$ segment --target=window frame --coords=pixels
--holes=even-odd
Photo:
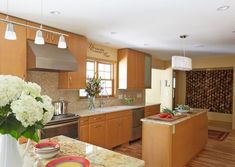
[[[114,97],[115,88],[114,87],[114,63],[112,62],[107,61],[103,60],[104,61],[100,60],[92,59],[87,59],[86,63],[89,62],[93,62],[94,64],[94,75],[97,79],[99,76],[99,64],[107,64],[111,66],[110,69],[111,73],[110,76],[111,74],[110,78],[112,79],[102,79],[100,80],[107,81],[111,81],[112,85],[112,94],[110,95],[96,95],[96,98],[107,97]],[[89,97],[85,96],[80,96],[80,89],[79,91],[79,95],[80,99],[86,99]],[[88,79],[87,75],[87,71],[88,71],[86,67],[86,80]]]

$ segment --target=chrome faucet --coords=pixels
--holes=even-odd
[[[100,109],[101,108],[106,104],[103,97],[103,93],[102,92],[100,97],[99,104]],[[108,100],[109,98],[108,94],[106,90],[104,90],[104,93],[107,95],[105,96]]]

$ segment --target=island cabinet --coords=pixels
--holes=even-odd
[[[202,110],[195,110],[191,111],[191,114],[188,114],[184,117],[174,121],[169,122],[149,119],[146,118],[142,119],[143,124],[142,145],[142,159],[146,162],[145,167],[183,167],[202,150],[205,146],[207,142],[208,138],[208,127],[207,110],[200,109]]]
[[[130,49],[119,49],[118,52],[118,88],[121,89],[140,89],[151,88],[151,65],[152,59],[151,55]]]
[[[77,59],[78,67],[77,71],[73,72],[60,72],[59,75],[59,82],[58,87],[61,89],[81,89],[86,87],[86,65],[87,57],[88,41],[86,37],[70,33],[68,39],[68,48],[70,51],[75,57]]]
[[[144,112],[145,117],[152,116],[150,115],[155,115],[160,113],[160,104],[156,105],[147,106],[145,107]]]
[[[79,133],[79,140],[110,149],[114,147],[119,145],[128,143],[131,137],[131,131],[132,115],[131,111],[127,110],[125,111],[119,111],[111,113],[95,115],[96,116],[82,117],[80,118]]]
[[[15,30],[17,38],[17,40],[8,40],[4,38],[5,33],[6,29],[6,23],[0,22],[0,37],[1,35],[0,42],[0,74],[10,75],[14,75],[23,78],[21,79],[26,79],[26,28],[24,27],[18,26],[14,26],[14,30]],[[19,22],[25,24],[27,23],[23,20],[11,17],[9,17],[10,20]],[[5,18],[6,16],[2,14],[0,14],[0,18]]]

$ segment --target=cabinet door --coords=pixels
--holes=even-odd
[[[83,141],[84,142],[89,142],[89,125],[82,125],[84,126],[80,126],[79,131],[79,140]]]
[[[144,77],[145,83],[145,88],[151,88],[151,77],[152,63],[152,57],[150,55],[146,55],[145,58],[145,79]]]
[[[131,135],[131,129],[132,121],[132,117],[130,114],[129,116],[125,116],[121,118],[121,127],[120,129],[121,133],[120,138],[121,142],[120,144],[126,143],[130,141]]]
[[[17,39],[15,40],[8,40],[4,38],[6,28],[6,24],[2,22],[0,22],[0,70],[0,74],[6,74],[13,75],[23,78],[21,79],[26,79],[26,28],[24,27],[18,26],[14,26],[14,29],[16,33]],[[22,20],[10,17],[10,20],[20,22],[26,24],[26,22]],[[0,18],[4,18],[7,16],[0,14]]]
[[[127,69],[127,88],[136,88],[137,86],[136,70],[136,55],[134,51],[130,50],[128,50]]]
[[[68,40],[66,40],[66,42],[68,41],[68,48],[72,54],[73,55],[74,55],[77,60],[78,66],[78,70],[75,72],[63,72],[59,74],[59,88],[68,89],[78,89],[85,88],[86,86],[86,68],[87,54],[88,42],[86,38],[85,37],[73,34],[69,34]]]
[[[89,141],[90,143],[101,147],[105,147],[105,122],[97,122],[99,123],[94,123],[89,125]]]
[[[145,55],[142,53],[136,53],[136,85],[137,83],[136,87],[139,88],[140,88],[144,89],[145,87]]]
[[[121,122],[121,118],[114,118],[116,119],[111,119],[106,121],[106,148],[109,148],[110,149],[121,144],[120,138],[121,136],[120,132]]]

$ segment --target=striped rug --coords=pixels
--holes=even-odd
[[[223,141],[225,138],[226,140],[226,138],[229,134],[229,132],[225,132],[216,130],[210,130],[209,128],[208,133],[208,137],[209,139],[213,139],[219,141]]]

